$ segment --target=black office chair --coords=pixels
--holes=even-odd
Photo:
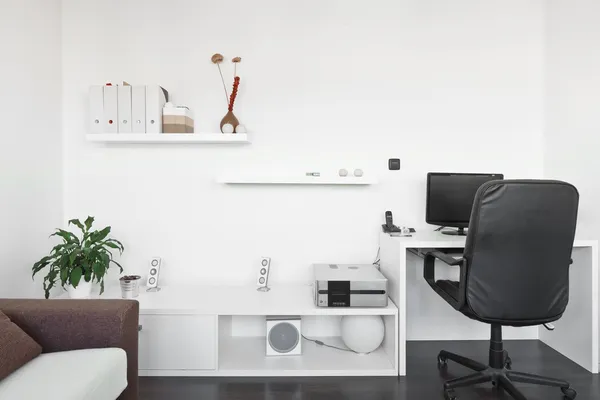
[[[444,391],[446,400],[453,400],[457,398],[453,389],[488,382],[505,390],[516,400],[528,400],[512,383],[517,382],[560,387],[566,399],[574,399],[577,393],[566,381],[513,371],[510,359],[503,348],[502,326],[531,326],[545,324],[559,319],[565,311],[569,297],[569,269],[576,225],[579,195],[575,187],[567,183],[557,181],[505,180],[488,182],[480,187],[475,197],[463,257],[456,259],[440,251],[429,252],[425,257],[424,276],[430,286],[453,307],[468,317],[491,325],[491,334],[488,365],[442,350],[438,356],[438,365],[443,369],[449,359],[477,372],[470,375],[445,382]],[[434,267],[436,259],[460,268],[460,281],[435,280]]]

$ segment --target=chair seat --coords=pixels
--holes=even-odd
[[[104,349],[92,349],[47,353],[40,355],[10,375],[0,382],[0,399],[36,399],[59,400],[115,400],[127,386],[127,358],[124,350],[117,348],[106,348]]]
[[[445,292],[450,296],[456,301],[460,300],[459,299],[459,282],[455,281],[445,280],[439,280],[435,282],[439,287],[439,288]]]

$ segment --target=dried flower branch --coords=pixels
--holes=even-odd
[[[241,78],[237,76],[234,78],[234,82],[231,96],[230,97],[229,105],[228,109],[229,111],[233,111],[234,105],[238,90],[240,79]]]
[[[234,79],[237,75],[237,64],[241,62],[241,57],[237,56],[239,57],[235,57],[232,59],[232,63],[234,63]]]
[[[222,62],[223,62],[224,58],[223,55],[219,54],[220,53],[216,53],[211,57],[211,61],[215,64],[218,64]]]
[[[219,54],[220,53],[215,53],[211,58],[212,62],[217,65],[222,81],[222,82],[226,97],[226,102],[229,104],[228,100],[229,96],[227,92],[226,85],[224,81],[224,79],[221,68],[220,67],[220,63],[222,63],[224,59],[223,55]]]

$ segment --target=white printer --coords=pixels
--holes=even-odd
[[[348,264],[313,264],[314,274],[314,297],[315,305],[321,307],[386,307],[388,301],[387,280],[375,266],[371,264],[364,265]]]

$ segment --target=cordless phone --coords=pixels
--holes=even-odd
[[[394,225],[393,222],[393,216],[391,211],[386,211],[385,214],[385,224],[382,225],[383,231],[387,233],[397,232],[401,232],[401,229]]]
[[[392,212],[388,210],[388,211],[385,212],[385,224],[382,224],[382,226],[383,232],[388,233],[402,233],[402,235],[407,235],[416,231],[412,228],[402,228],[398,227],[393,224],[393,217]]]

